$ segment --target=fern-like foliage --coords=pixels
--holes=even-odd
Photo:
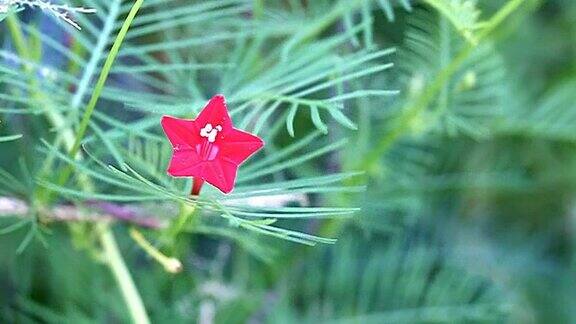
[[[480,28],[481,25],[479,21],[480,15],[480,11],[477,7],[476,0],[425,0],[428,4],[438,10],[442,15],[448,19],[458,32],[470,42],[475,43],[478,41],[475,35],[476,31]]]
[[[399,5],[405,9],[407,11],[411,11],[412,9],[412,1],[410,0],[377,0],[378,4],[382,10],[383,10],[386,15],[386,16],[390,21],[394,21],[395,17],[394,8],[395,6]]]
[[[121,295],[106,270],[71,247],[82,247],[102,261],[97,230],[113,218],[135,227],[115,226],[114,231],[152,322],[169,323],[323,322],[348,323],[464,323],[537,322],[537,302],[528,307],[525,282],[538,277],[538,288],[548,294],[539,284],[558,280],[565,288],[564,299],[571,300],[569,273],[555,271],[571,252],[566,219],[541,221],[547,228],[560,227],[550,241],[516,237],[530,252],[489,245],[493,236],[518,232],[506,219],[501,229],[477,225],[499,222],[510,214],[531,214],[533,205],[547,210],[556,205],[567,218],[572,213],[573,169],[574,78],[548,85],[543,95],[523,89],[524,82],[509,78],[507,51],[493,34],[524,1],[400,0],[326,0],[308,1],[214,0],[204,1],[146,0],[129,28],[84,134],[78,135],[78,126],[100,88],[95,84],[134,2],[93,0],[72,3],[96,9],[96,14],[75,16],[81,32],[69,24],[49,22],[47,14],[25,19],[21,13],[1,21],[5,37],[0,50],[0,141],[4,154],[0,154],[0,217],[6,203],[18,202],[25,212],[10,214],[24,220],[0,219],[4,247],[0,255],[9,265],[1,268],[0,320],[7,322],[61,322],[131,321]],[[199,197],[189,196],[191,180],[175,179],[165,173],[172,149],[158,125],[163,114],[192,118],[214,93],[225,94],[235,125],[263,137],[267,146],[239,169],[236,189],[227,196],[206,185]],[[183,266],[182,274],[170,277],[155,261],[177,257]],[[49,212],[60,209],[73,210],[76,215],[60,227]],[[20,259],[13,260],[9,252],[29,247]],[[36,236],[51,248],[46,250],[30,243]],[[138,228],[148,248],[130,236]],[[69,153],[77,138],[82,140],[79,154]],[[73,170],[68,181],[62,181],[62,170]],[[45,282],[36,280],[38,268],[42,269]],[[565,304],[547,296],[559,310]],[[485,235],[473,235],[472,228],[480,228]],[[72,232],[72,240],[61,239]]]
[[[442,85],[440,92],[430,107],[412,120],[411,126],[417,132],[438,131],[453,135],[460,132],[475,137],[487,136],[490,132],[489,125],[503,113],[502,103],[507,90],[506,70],[502,60],[490,44],[485,43],[479,47],[474,52],[450,79],[449,81]],[[405,45],[402,51],[402,69],[406,76],[408,102],[421,95],[438,77],[442,70],[447,68],[456,58],[463,45],[460,34],[448,22],[443,16],[424,11],[420,11],[411,16],[411,28],[407,31]]]
[[[362,247],[365,242],[350,235],[342,244],[314,262],[307,264],[300,272],[290,275],[285,279],[291,283],[284,288],[284,292],[272,316],[271,322],[283,321],[282,319],[298,319],[305,322],[326,321],[341,323],[414,323],[495,322],[505,319],[510,305],[506,305],[506,297],[496,283],[489,279],[467,273],[467,269],[447,257],[448,253],[437,245],[422,239],[405,241],[400,237],[387,241],[379,241],[378,248],[368,252]],[[371,243],[376,244],[374,238]]]
[[[0,13],[5,13],[11,10],[18,10],[26,8],[37,8],[76,28],[81,29],[72,16],[72,14],[90,14],[95,13],[94,9],[82,7],[72,7],[66,4],[58,4],[43,0],[3,0],[0,4]]]
[[[569,79],[558,83],[550,89],[538,100],[534,104],[526,102],[528,100],[517,100],[515,105],[511,104],[501,125],[498,129],[499,133],[506,135],[545,139],[562,142],[574,142],[575,137],[572,128],[573,123],[576,117],[576,106],[573,100],[573,90],[576,85],[575,80]],[[520,95],[520,99],[524,99]],[[523,92],[518,91],[519,94]]]
[[[20,133],[19,135],[1,136],[0,137],[0,142],[6,142],[16,140],[22,137],[22,136]]]
[[[380,190],[373,195],[385,197],[376,204],[369,197],[370,209],[384,210],[409,223],[413,221],[422,210],[424,203],[433,193],[464,185],[475,187],[498,186],[498,178],[507,179],[510,186],[518,186],[518,179],[509,175],[504,176],[495,172],[487,172],[475,176],[476,181],[470,181],[469,175],[453,170],[439,170],[442,165],[452,165],[452,160],[440,160],[437,156],[445,156],[441,148],[445,143],[444,138],[451,142],[458,139],[470,137],[476,139],[488,138],[498,132],[496,127],[508,112],[504,108],[509,85],[503,61],[490,43],[484,43],[472,51],[458,68],[446,78],[444,74],[456,60],[466,42],[458,31],[441,15],[420,8],[411,15],[403,46],[399,50],[401,76],[399,88],[405,89],[391,108],[377,113],[378,123],[386,127],[369,127],[370,132],[365,135],[367,145],[358,147],[355,156],[365,156],[364,162],[353,159],[351,164],[365,167]],[[371,217],[365,219],[370,227],[382,225],[379,212],[373,212]],[[424,105],[421,100],[428,97],[431,88],[439,90]],[[384,155],[378,157],[374,151]],[[379,139],[375,143],[372,138]]]
[[[217,215],[229,225],[306,244],[329,243],[334,241],[273,226],[277,219],[350,217],[357,208],[327,207],[309,205],[310,197],[315,201],[328,194],[361,191],[361,186],[344,186],[343,182],[358,174],[353,172],[312,175],[302,166],[345,147],[346,139],[327,144],[320,134],[329,132],[329,119],[354,130],[357,126],[346,114],[358,98],[386,97],[397,93],[393,90],[362,87],[364,81],[393,67],[386,57],[394,50],[362,49],[351,51],[344,50],[346,44],[363,29],[360,25],[338,36],[311,40],[305,34],[316,36],[319,27],[313,23],[300,30],[282,35],[260,31],[262,22],[249,22],[242,17],[252,5],[242,0],[179,3],[153,1],[145,2],[142,14],[136,17],[111,72],[111,79],[102,90],[101,101],[90,123],[92,134],[86,140],[82,159],[72,159],[65,152],[71,148],[76,124],[94,87],[93,82],[121,25],[119,21],[130,9],[120,1],[95,1],[91,4],[97,11],[96,20],[78,16],[82,31],[63,25],[63,29],[72,36],[74,46],[65,46],[33,25],[21,25],[28,35],[40,35],[41,49],[34,55],[19,57],[5,50],[0,52],[4,59],[0,66],[6,71],[0,81],[4,91],[1,98],[2,111],[9,114],[42,115],[59,131],[41,149],[46,160],[54,166],[71,165],[78,176],[75,182],[62,184],[44,170],[37,175],[40,186],[78,203],[94,200],[125,202],[171,201],[175,204],[198,206],[206,213],[207,226],[214,226],[211,215]],[[169,148],[159,131],[158,122],[163,114],[193,117],[210,95],[220,91],[227,96],[232,116],[239,126],[262,136],[268,144],[263,154],[241,169],[235,194],[225,197],[212,192],[196,201],[185,197],[187,181],[173,182],[164,172]],[[38,59],[45,49],[58,53],[62,64],[49,66]],[[304,135],[296,130],[304,120],[308,120],[320,131]],[[138,113],[138,119],[127,119],[121,109]],[[10,72],[15,65],[28,72],[23,74]],[[161,212],[161,218],[173,218],[177,213]],[[285,208],[286,200],[302,204]],[[338,7],[343,13],[348,4],[340,1]],[[296,139],[286,146],[287,134]],[[85,190],[88,182],[92,183],[92,190]]]

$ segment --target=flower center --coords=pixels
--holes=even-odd
[[[211,123],[207,123],[204,128],[203,127],[200,131],[200,136],[202,137],[206,137],[210,143],[211,143],[215,142],[218,132],[222,131],[222,126],[217,124],[214,128]]]
[[[200,129],[200,136],[208,140],[201,144],[197,144],[196,149],[202,160],[206,161],[210,161],[215,159],[219,151],[218,145],[214,145],[217,135],[222,129],[222,125],[216,125],[214,128],[211,123],[207,123],[204,128]]]

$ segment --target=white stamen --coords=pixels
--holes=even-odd
[[[200,132],[201,137],[206,137],[210,143],[211,143],[215,142],[218,132],[222,131],[222,126],[218,125],[217,125],[213,128],[212,124],[208,123],[207,123],[204,128],[201,129]]]

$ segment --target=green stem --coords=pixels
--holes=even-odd
[[[258,20],[262,19],[264,15],[265,1],[266,0],[254,0],[253,9],[253,15],[254,19]]]
[[[143,3],[143,0],[136,0],[122,26],[116,38],[103,66],[101,74],[100,74],[89,102],[83,115],[78,128],[73,145],[69,153],[70,157],[75,158],[80,148],[82,140],[84,137],[90,122],[92,116],[110,72],[113,64],[119,52],[120,48],[131,25],[136,15]],[[62,172],[58,182],[61,185],[65,183],[71,175],[73,170],[73,166],[68,166]]]
[[[106,226],[98,231],[99,239],[102,245],[104,255],[109,266],[118,284],[126,304],[134,322],[138,324],[146,324],[150,323],[143,301],[126,266],[110,228]],[[107,57],[102,70],[81,121],[73,144],[69,154],[74,159],[78,153],[82,140],[87,130],[91,118],[101,94],[113,64],[118,54],[130,26],[143,3],[143,0],[136,0],[122,26]],[[59,184],[64,184],[69,178],[72,172],[72,166],[67,166],[59,179]]]
[[[124,261],[112,232],[106,224],[105,227],[98,230],[98,237],[102,246],[106,263],[111,270],[117,283],[119,286],[123,297],[134,323],[139,324],[148,324],[150,322],[143,303],[136,287]]]
[[[17,52],[21,55],[27,55],[28,51],[28,47],[25,40],[22,32],[19,26],[19,21],[15,14],[11,14],[7,16],[7,22],[8,28],[10,32],[12,40],[14,41],[14,45]]]
[[[434,81],[425,90],[421,96],[407,106],[388,135],[382,138],[362,162],[362,169],[370,169],[379,159],[392,145],[399,138],[409,129],[412,122],[436,97],[443,87],[465,62],[481,42],[492,34],[501,23],[523,4],[526,0],[512,0],[499,10],[485,25],[485,27],[479,35],[477,43],[468,43],[456,56],[449,65],[442,69]]]
[[[7,24],[16,50],[18,54],[25,62],[22,69],[30,77],[31,91],[30,96],[37,101],[39,106],[42,104],[52,107],[53,105],[52,101],[39,90],[38,82],[32,69],[28,66],[28,62],[33,63],[38,62],[41,55],[40,49],[35,52],[29,50],[34,46],[30,46],[23,33],[20,22],[17,15],[13,14],[7,17]],[[47,119],[54,128],[60,130],[59,137],[56,141],[57,144],[61,139],[67,150],[71,150],[74,139],[74,134],[71,128],[66,125],[65,117],[56,109],[45,109],[44,112]],[[48,199],[43,195],[43,191],[38,191],[37,196],[39,201],[42,202]],[[50,167],[50,163],[48,159],[44,164],[44,171]],[[78,181],[86,183],[85,178],[81,177]]]
[[[455,57],[450,63],[441,70],[434,81],[425,89],[423,93],[414,100],[409,102],[392,127],[388,134],[381,139],[359,163],[354,169],[359,168],[370,172],[379,160],[395,142],[409,130],[412,122],[431,103],[442,90],[444,86],[466,61],[480,43],[494,32],[498,26],[502,23],[523,4],[526,0],[511,0],[487,21],[484,28],[475,43],[468,43]],[[333,220],[328,220],[324,223],[319,231],[320,235],[329,237],[334,236],[341,231],[344,221],[335,219]]]
[[[335,22],[344,14],[350,10],[354,9],[367,0],[347,0],[338,2],[326,15],[319,18],[312,23],[310,28],[305,28],[303,32],[298,32],[287,42],[282,51],[282,60],[286,60],[293,49],[302,43],[321,33]]]
[[[141,232],[134,228],[130,228],[130,236],[147,254],[164,267],[165,270],[170,273],[177,273],[182,271],[182,263],[177,259],[172,257],[168,257],[160,251],[147,240]]]
[[[523,4],[527,0],[511,0],[495,14],[492,17],[487,23],[485,27],[480,35],[479,40],[481,40],[487,37],[502,23]]]
[[[104,255],[107,264],[110,268],[118,284],[126,304],[135,323],[140,324],[146,324],[150,323],[143,303],[130,274],[119,251],[116,241],[110,228],[106,227],[97,229],[97,233],[102,246]],[[80,147],[81,142],[85,134],[92,115],[117,54],[131,24],[142,4],[144,0],[136,0],[132,8],[123,24],[119,33],[106,60],[102,71],[97,82],[95,89],[84,114],[78,131],[75,138],[73,132],[64,132],[63,137],[65,142],[68,143],[69,153],[72,158],[76,158]],[[29,56],[27,43],[20,28],[18,19],[14,16],[8,16],[8,25],[17,50],[20,55],[25,58]],[[56,126],[61,126],[63,117],[55,112],[54,114],[48,114],[51,123]],[[70,165],[61,173],[60,182],[62,184],[66,182],[72,173],[72,168]],[[35,94],[40,96],[40,93]]]

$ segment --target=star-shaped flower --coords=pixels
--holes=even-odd
[[[164,130],[173,147],[173,155],[167,173],[175,177],[194,177],[195,187],[205,181],[220,189],[223,193],[228,193],[233,190],[239,165],[264,146],[264,142],[258,136],[234,128],[226,107],[225,98],[221,95],[215,95],[206,106],[194,120],[179,119],[171,116],[164,116],[161,122]],[[199,188],[192,191],[198,194]]]

